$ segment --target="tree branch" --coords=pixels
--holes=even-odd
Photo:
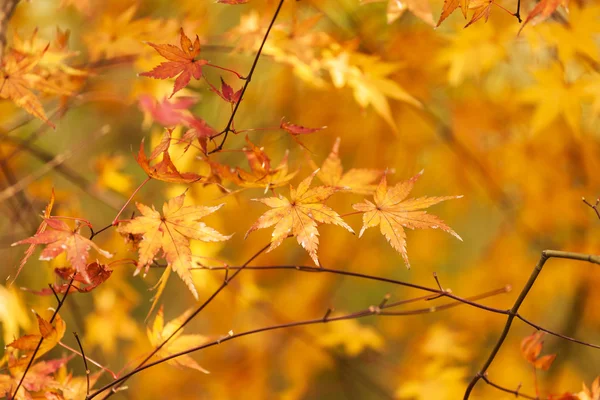
[[[569,252],[552,250],[544,250],[537,264],[531,274],[529,279],[520,293],[513,306],[508,312],[507,320],[503,331],[498,339],[496,344],[483,366],[470,382],[467,388],[464,396],[464,400],[468,400],[473,389],[478,381],[483,378],[495,358],[508,334],[513,321],[518,315],[518,310],[528,294],[548,259],[553,258],[569,259],[579,261],[585,261],[600,265],[600,256]]]
[[[383,307],[371,306],[357,312],[345,314],[340,316],[331,317],[332,309],[328,309],[324,316],[312,319],[274,325],[251,330],[236,334],[230,333],[225,336],[207,343],[176,353],[170,355],[154,362],[140,366],[122,377],[112,382],[107,384],[90,395],[86,397],[86,400],[90,400],[107,390],[112,389],[111,393],[107,397],[114,393],[117,387],[134,375],[144,370],[163,363],[175,358],[188,354],[238,338],[259,333],[287,328],[339,321],[343,320],[364,318],[368,316],[385,315],[393,315],[397,316],[406,315],[414,315],[414,312],[398,313],[385,313],[380,310],[399,306],[411,300],[396,303],[384,304]],[[497,294],[497,291],[472,297],[479,298]],[[431,312],[430,308],[420,310],[419,314],[425,314]],[[452,305],[459,305],[463,302],[457,301]],[[439,308],[436,312],[443,308]]]
[[[264,45],[266,42],[272,28],[282,7],[284,0],[280,0],[276,10],[264,36],[262,42],[256,55],[250,70],[245,80],[246,80],[239,98],[235,105],[234,109],[224,130],[210,138],[213,139],[224,134],[224,136],[220,144],[208,154],[211,154],[222,150],[229,133],[232,131],[233,122],[238,109],[241,102],[254,73],[257,64],[262,52]]]

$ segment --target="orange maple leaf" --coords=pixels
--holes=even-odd
[[[206,65],[209,61],[201,59],[197,60],[194,58],[200,54],[200,42],[197,34],[194,43],[186,36],[182,27],[180,30],[180,48],[170,44],[158,44],[149,43],[160,55],[168,60],[155,67],[151,71],[142,73],[139,75],[159,79],[163,79],[177,77],[171,97],[177,92],[187,86],[192,76],[196,79],[202,78],[202,66]]]
[[[17,350],[23,353],[11,364],[14,368],[27,366],[34,352],[36,352],[35,357],[37,359],[55,347],[62,338],[66,330],[66,325],[63,319],[57,314],[54,320],[54,325],[35,312],[38,322],[39,334],[28,334],[20,337],[6,346],[13,350]],[[42,338],[44,339],[40,346],[39,343]]]
[[[473,15],[471,19],[465,26],[465,28],[471,25],[476,22],[480,19],[485,17],[485,23],[488,20],[491,10],[492,5],[494,4],[494,0],[474,0],[469,4],[469,9],[475,10]]]
[[[351,227],[345,223],[335,211],[322,203],[343,188],[331,186],[320,186],[309,188],[314,177],[318,171],[316,171],[301,182],[296,190],[290,184],[290,200],[282,196],[257,199],[252,199],[261,202],[272,208],[261,216],[251,227],[246,234],[246,238],[253,231],[275,225],[270,246],[267,252],[277,248],[288,236],[295,236],[298,242],[309,254],[317,266],[320,265],[318,259],[317,252],[319,241],[318,236],[317,223],[322,223],[338,225],[354,233]]]
[[[341,139],[338,136],[330,153],[323,163],[317,174],[317,178],[326,185],[343,187],[351,192],[361,194],[372,194],[376,188],[375,181],[382,176],[383,171],[375,169],[360,169],[352,168],[344,173],[342,164],[339,155],[339,148]],[[311,159],[311,164],[316,168],[315,164]]]
[[[163,216],[154,208],[139,203],[135,204],[142,215],[130,220],[126,220],[119,224],[118,232],[127,235],[143,235],[137,245],[139,254],[136,275],[145,267],[145,273],[161,249],[168,265],[159,282],[159,288],[153,304],[158,300],[170,273],[171,269],[177,273],[188,287],[197,300],[198,294],[191,277],[192,257],[189,240],[194,239],[209,242],[224,241],[230,238],[205,225],[200,219],[218,210],[223,204],[214,207],[196,206],[183,206],[185,192],[163,204]]]
[[[35,87],[35,82],[41,78],[36,75],[32,71],[42,58],[44,51],[34,56],[28,57],[16,51],[9,51],[2,61],[2,67],[0,73],[0,98],[10,99],[18,106],[22,108],[29,113],[43,121],[53,128],[55,128],[54,124],[48,120],[42,105],[38,98],[32,91]]]
[[[379,225],[381,233],[385,236],[392,247],[401,254],[407,267],[410,268],[406,247],[406,234],[404,228],[417,229],[441,229],[462,240],[459,235],[455,232],[438,217],[427,213],[424,209],[446,200],[461,198],[462,196],[427,197],[405,199],[412,190],[417,179],[422,175],[422,171],[415,176],[388,189],[385,174],[382,178],[374,194],[374,203],[367,200],[363,203],[354,204],[352,208],[363,213],[363,226],[359,234],[360,238],[366,229]]]
[[[21,260],[15,276],[11,282],[11,284],[15,281],[29,258],[30,258],[34,251],[37,246],[35,243],[31,243]],[[55,194],[54,189],[52,189],[51,196],[50,200],[44,211],[43,218],[50,218],[52,209],[55,201]],[[41,233],[45,231],[47,224],[44,219],[36,231],[36,235]]]
[[[537,331],[534,333],[526,337],[522,340],[520,345],[521,353],[525,359],[537,369],[548,370],[556,357],[556,354],[546,355],[539,358],[543,345],[543,341],[542,339],[545,333],[541,331]]]
[[[165,324],[163,306],[161,305],[153,322],[152,327],[147,328],[147,335],[151,343],[154,347],[158,347],[177,330],[192,313],[192,309],[186,311],[178,317]],[[180,330],[156,354],[163,358],[176,353],[198,346],[207,341],[205,336],[197,334],[190,334],[182,335],[183,330]],[[192,368],[207,374],[210,372],[203,368],[189,355],[182,355],[166,362],[176,366]]]
[[[210,162],[213,173],[222,179],[231,181],[239,186],[249,188],[264,188],[266,193],[269,189],[282,186],[289,183],[292,178],[296,175],[297,171],[289,172],[288,163],[288,153],[286,152],[282,160],[276,167],[272,167],[270,159],[263,149],[257,146],[249,140],[248,136],[246,136],[248,147],[243,149],[250,167],[250,172],[244,170],[238,167],[234,168],[214,162]]]
[[[189,172],[179,172],[173,163],[169,153],[170,142],[171,140],[170,131],[167,130],[161,141],[153,151],[149,157],[146,156],[144,149],[144,140],[141,141],[139,151],[136,160],[149,177],[155,179],[162,181],[176,183],[190,183],[200,181],[203,177],[200,175]],[[162,154],[162,160],[151,167],[150,163],[153,159],[157,158],[159,154]]]
[[[442,11],[439,19],[435,27],[439,27],[442,22],[451,14],[458,8],[460,7],[465,18],[467,17],[467,11],[469,7],[470,0],[444,0]]]
[[[3,398],[7,397],[16,400],[29,400],[35,398],[40,398],[34,395],[46,390],[58,389],[62,390],[66,389],[52,376],[69,361],[68,357],[53,360],[37,362],[31,366],[20,387],[15,397],[11,397],[23,374],[24,366],[14,365],[17,361],[11,355],[8,359],[8,364],[10,375],[0,374],[0,397]]]
[[[45,223],[49,229],[44,230],[29,238],[13,243],[12,246],[23,244],[47,244],[39,258],[41,260],[49,260],[53,259],[64,252],[71,266],[80,274],[86,283],[90,283],[89,277],[87,271],[87,263],[90,248],[94,249],[100,254],[107,258],[112,257],[112,254],[98,247],[94,242],[79,234],[79,225],[74,230],[64,221],[54,218],[43,218]]]
[[[540,15],[540,21],[546,20],[549,16],[555,12],[559,5],[562,5],[567,10],[569,0],[541,0],[532,10],[528,15],[524,22],[519,30],[519,34],[528,23],[536,17]]]

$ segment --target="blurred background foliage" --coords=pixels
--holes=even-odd
[[[462,236],[464,243],[436,230],[408,232],[408,251],[412,267],[407,271],[401,258],[374,229],[360,239],[336,227],[322,226],[319,255],[322,265],[433,286],[436,271],[444,287],[463,297],[511,285],[514,291],[485,301],[496,308],[509,309],[544,248],[598,254],[600,221],[580,199],[600,196],[600,2],[593,0],[578,0],[540,24],[527,26],[517,37],[519,22],[497,7],[487,21],[468,26],[458,11],[436,29],[430,25],[443,7],[440,0],[427,1],[435,17],[419,18],[408,11],[388,24],[386,1],[360,5],[358,0],[286,0],[235,120],[236,129],[278,127],[282,117],[305,126],[328,128],[302,138],[304,149],[281,130],[248,132],[250,139],[264,149],[276,166],[288,149],[290,169],[299,170],[294,185],[313,171],[309,158],[320,166],[339,136],[343,167],[386,169],[393,184],[426,170],[413,191],[415,196],[465,195],[462,199],[440,204],[434,211]],[[42,48],[67,29],[70,57],[57,62],[86,72],[69,76],[64,84],[75,96],[40,96],[47,114],[57,127],[54,131],[7,100],[0,102],[3,168],[2,191],[32,175],[23,193],[2,196],[0,230],[3,277],[14,275],[24,248],[10,248],[10,244],[34,233],[53,187],[57,200],[53,214],[86,218],[97,228],[107,225],[145,175],[132,156],[142,139],[156,146],[165,128],[140,107],[140,95],[160,99],[171,94],[173,82],[136,76],[162,62],[160,56],[144,42],[178,43],[180,26],[192,37],[198,33],[202,44],[201,58],[246,75],[276,5],[274,0],[255,0],[236,6],[203,1],[130,1],[35,0],[18,4],[7,33],[9,47],[30,39],[37,28],[36,45]],[[441,312],[400,318],[377,317],[283,330],[242,338],[193,355],[209,375],[164,364],[135,376],[118,398],[225,399],[229,398],[336,399],[458,399],[494,344],[505,322],[503,317],[465,306]],[[329,307],[349,312],[379,303],[387,292],[395,301],[420,295],[414,290],[346,277],[288,271],[244,271],[185,330],[212,338],[261,326],[318,317]],[[144,328],[153,288],[161,271],[134,278],[132,266],[116,266],[110,279],[90,294],[71,295],[62,314],[69,331],[77,330],[89,355],[115,371],[135,363],[152,348]],[[600,275],[596,267],[572,261],[551,260],[522,307],[522,314],[551,330],[592,342],[600,343]],[[226,204],[221,211],[206,218],[207,224],[234,238],[218,244],[192,243],[192,251],[207,265],[213,258],[239,266],[271,239],[267,230],[243,236],[266,207],[249,199],[263,196],[264,189],[245,189],[226,194],[215,185],[190,185],[186,200],[198,205]],[[20,286],[38,290],[56,279],[52,271],[66,260],[40,261],[33,257],[12,287],[0,286],[0,321],[4,345],[34,328],[34,315],[27,310],[55,306],[54,299],[23,292]],[[600,353],[547,336],[545,351],[559,354],[550,371],[537,373],[542,396],[580,390],[582,381],[590,383],[600,371]],[[489,374],[498,384],[535,394],[532,368],[519,353],[519,342],[533,330],[516,323]],[[225,126],[232,110],[201,81],[194,80],[176,96],[194,96],[199,100],[190,110],[218,130]],[[308,254],[291,239],[272,252],[260,256],[255,265],[312,265]],[[179,279],[171,279],[162,297],[167,321],[197,304]],[[185,185],[150,181],[135,199],[156,206],[188,189]],[[210,157],[226,164],[248,168],[240,149],[246,145],[243,133],[229,137],[223,152]],[[192,275],[202,301],[222,283],[223,271],[195,270]],[[123,258],[136,256],[113,229],[97,237],[97,244]],[[171,154],[181,171],[207,171],[195,148],[184,154],[175,147]],[[362,201],[363,195],[337,194],[327,203],[341,214],[352,213],[351,204]],[[208,80],[218,87],[220,75],[237,91],[243,84],[232,75],[214,68],[203,69]],[[514,398],[481,383],[473,398]],[[59,168],[37,173],[55,155],[66,156]],[[359,215],[344,217],[356,231],[362,225]],[[76,360],[68,365],[81,375],[83,368]],[[524,12],[533,9],[535,1],[523,1]],[[511,11],[517,4],[507,0],[500,3]],[[63,342],[77,346],[71,336]]]

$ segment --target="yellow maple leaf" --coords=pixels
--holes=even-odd
[[[104,288],[97,291],[93,292],[95,311],[87,315],[85,319],[86,333],[84,344],[92,346],[99,346],[104,354],[113,354],[117,346],[117,340],[134,340],[138,335],[138,325],[131,315],[131,296],[123,295],[119,296],[115,289],[111,288]]]
[[[186,311],[178,317],[170,321],[165,324],[163,306],[161,306],[158,311],[151,328],[147,327],[147,335],[151,343],[154,347],[158,346],[175,332],[192,313],[192,309]],[[183,330],[180,330],[157,353],[158,356],[165,357],[198,346],[207,341],[205,336],[197,334],[192,334],[182,335]],[[203,368],[189,355],[182,355],[166,362],[172,365],[192,368],[207,374],[210,372]]]
[[[363,203],[354,204],[352,208],[363,213],[363,226],[359,234],[360,238],[366,229],[379,225],[381,232],[386,238],[392,247],[401,254],[407,267],[410,268],[406,247],[406,234],[403,228],[418,229],[441,229],[462,240],[459,235],[455,232],[438,217],[427,213],[424,209],[446,200],[461,198],[461,196],[426,197],[406,199],[413,188],[415,182],[422,174],[422,170],[419,174],[388,189],[385,174],[382,178],[374,194],[374,204],[368,200]]]
[[[380,350],[384,344],[384,340],[376,330],[369,326],[362,325],[356,320],[349,319],[338,321],[326,325],[327,331],[319,335],[317,339],[318,343],[326,347],[330,347],[343,346],[345,352],[350,356],[357,356],[367,348],[371,348],[375,350]]]
[[[376,187],[374,183],[384,172],[376,169],[362,169],[352,168],[344,173],[342,164],[339,155],[339,148],[341,139],[338,136],[329,155],[323,163],[317,174],[318,179],[326,185],[346,188],[350,192],[362,194],[372,194]],[[312,166],[316,169],[317,167],[311,159]]]
[[[120,224],[118,230],[121,234],[142,235],[138,243],[139,258],[135,274],[138,274],[144,266],[147,271],[160,249],[168,265],[160,281],[159,291],[155,297],[154,305],[160,296],[171,269],[177,273],[188,287],[197,300],[198,294],[191,277],[192,257],[189,240],[194,239],[209,242],[224,241],[230,238],[205,225],[200,219],[218,210],[223,204],[214,207],[196,206],[184,206],[185,192],[163,204],[163,216],[156,209],[137,203],[137,207],[142,215]]]
[[[319,241],[318,236],[317,223],[322,223],[338,225],[354,233],[351,227],[347,225],[337,213],[322,202],[344,188],[329,186],[320,186],[309,188],[314,177],[318,171],[316,171],[301,182],[296,190],[290,184],[290,200],[282,196],[257,199],[252,199],[261,202],[272,208],[261,216],[251,227],[246,234],[246,238],[253,231],[275,225],[270,246],[267,252],[276,248],[289,236],[295,236],[299,244],[309,253],[315,264],[319,265],[317,253]]]
[[[33,91],[35,82],[37,77],[32,71],[40,60],[43,54],[39,54],[34,57],[27,57],[11,51],[7,53],[2,61],[2,72],[0,75],[0,98],[10,99],[18,106],[22,108],[30,114],[43,121],[54,128],[56,126],[49,121],[41,103]]]
[[[397,132],[397,128],[392,115],[391,110],[387,97],[421,108],[422,104],[388,76],[400,68],[401,64],[382,61],[379,57],[342,49],[340,45],[334,45],[328,50],[323,52],[323,68],[330,73],[334,87],[339,88],[347,86],[352,89],[356,102],[363,108],[372,105],[376,112]]]
[[[132,181],[132,177],[122,172],[122,169],[125,165],[125,158],[121,155],[116,155],[110,156],[106,154],[101,155],[95,160],[94,167],[98,175],[97,181],[97,185],[102,188],[110,189],[123,194],[131,193]]]
[[[581,400],[600,400],[600,377],[597,377],[593,382],[590,388],[583,384],[583,390],[576,394],[577,398]]]
[[[14,361],[12,368],[21,368],[25,369],[35,352],[35,359],[40,357],[55,347],[58,342],[62,339],[66,330],[66,324],[57,313],[54,321],[54,325],[36,313],[38,324],[39,334],[28,334],[20,337],[7,345],[7,347],[13,350],[17,350],[23,353],[19,358]],[[38,343],[43,339],[41,345]]]
[[[410,11],[414,15],[429,25],[435,26],[429,0],[387,0],[387,19],[388,24],[392,23],[403,15],[406,10]],[[370,3],[386,1],[386,0],[361,0],[361,4],[366,4]]]
[[[548,127],[556,118],[562,116],[574,133],[578,134],[580,130],[581,110],[582,97],[586,96],[584,82],[578,80],[570,81],[566,79],[565,73],[558,64],[554,64],[549,68],[535,71],[533,75],[538,83],[522,90],[518,98],[524,103],[535,105],[536,108],[531,120],[531,129],[533,134],[539,133],[543,129]]]

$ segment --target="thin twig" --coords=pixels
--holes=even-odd
[[[88,396],[90,392],[90,371],[87,364],[87,360],[85,355],[84,350],[78,335],[76,332],[72,332],[75,337],[81,352],[84,364],[86,377],[86,396]]]
[[[551,250],[543,250],[538,262],[532,272],[529,279],[521,291],[513,306],[508,312],[508,317],[502,332],[490,354],[482,367],[476,375],[471,380],[465,392],[464,400],[468,400],[473,389],[478,381],[483,378],[499,351],[509,332],[513,321],[518,315],[518,310],[525,299],[542,270],[544,265],[548,259],[552,258],[571,259],[571,260],[584,261],[600,265],[600,256],[579,253]]]
[[[528,320],[517,313],[516,317],[528,325],[536,329],[547,333],[554,336],[565,340],[583,345],[591,348],[600,349],[600,345],[598,345],[579,340],[550,330],[534,323]]]
[[[15,398],[19,389],[32,365],[36,355],[38,352],[44,340],[42,335],[23,373],[15,389],[11,398]],[[64,295],[58,304],[56,309],[53,314],[49,322],[52,324],[65,301],[70,291],[70,287],[72,286],[74,279],[75,275],[74,274],[69,283],[66,291]]]
[[[230,266],[226,267],[231,270],[247,269],[248,270],[292,270],[300,272],[317,273],[326,273],[360,278],[370,280],[388,283],[411,288],[427,292],[434,294],[434,297],[426,296],[431,299],[439,297],[445,297],[491,312],[499,314],[508,315],[509,311],[486,306],[455,295],[450,292],[397,280],[383,277],[348,271],[322,267],[287,265],[278,265],[276,266]],[[225,269],[225,267],[211,267],[209,268],[204,267],[200,268],[190,268],[193,269],[203,269],[211,271],[221,270]],[[506,286],[500,290],[504,292],[510,292],[511,286]]]
[[[598,207],[600,203],[600,198],[597,199],[595,203],[593,205],[589,202],[583,197],[582,196],[582,201],[587,205],[594,210],[598,218],[600,219],[600,211]]]
[[[251,257],[226,280],[223,280],[222,284],[218,287],[208,299],[201,305],[175,330],[161,343],[151,351],[149,355],[144,358],[134,370],[141,368],[157,353],[176,335],[196,316],[207,306],[213,301],[216,297],[244,268],[261,254],[269,248],[270,244],[267,244],[258,251]],[[122,385],[124,381],[114,382],[119,385],[103,398],[103,400],[107,399],[113,395],[116,389]],[[90,399],[96,396],[99,392],[98,391],[91,396],[86,397],[86,399]]]
[[[248,86],[253,76],[255,69],[271,30],[283,5],[284,0],[280,0],[276,10],[264,36],[262,42],[256,55],[241,92],[239,99],[236,103],[225,129],[218,134],[210,138],[213,139],[223,134],[225,134],[220,144],[208,154],[211,154],[222,150],[229,133],[232,131],[232,127],[235,116]]]
[[[334,317],[330,316],[332,309],[328,309],[324,316],[318,318],[280,324],[264,327],[235,334],[231,332],[226,336],[198,346],[173,354],[151,363],[139,367],[113,382],[107,384],[90,395],[86,397],[86,400],[90,400],[103,392],[121,384],[134,375],[144,370],[168,361],[172,359],[223,343],[227,341],[246,336],[264,332],[302,326],[361,318],[369,316],[384,315],[408,315],[399,313],[395,314],[390,313],[384,314],[379,307],[373,306],[369,306],[363,310]],[[385,309],[397,306],[398,304],[389,304],[382,307]],[[457,300],[456,304],[461,304]],[[428,308],[425,312],[429,312]]]
[[[520,387],[520,384],[519,386],[516,390],[512,390],[499,385],[489,380],[490,379],[486,376],[488,375],[484,375],[480,378],[489,385],[499,390],[513,395],[518,398],[523,398],[533,400],[539,400],[539,397],[535,397],[530,395],[524,394],[519,391]]]

